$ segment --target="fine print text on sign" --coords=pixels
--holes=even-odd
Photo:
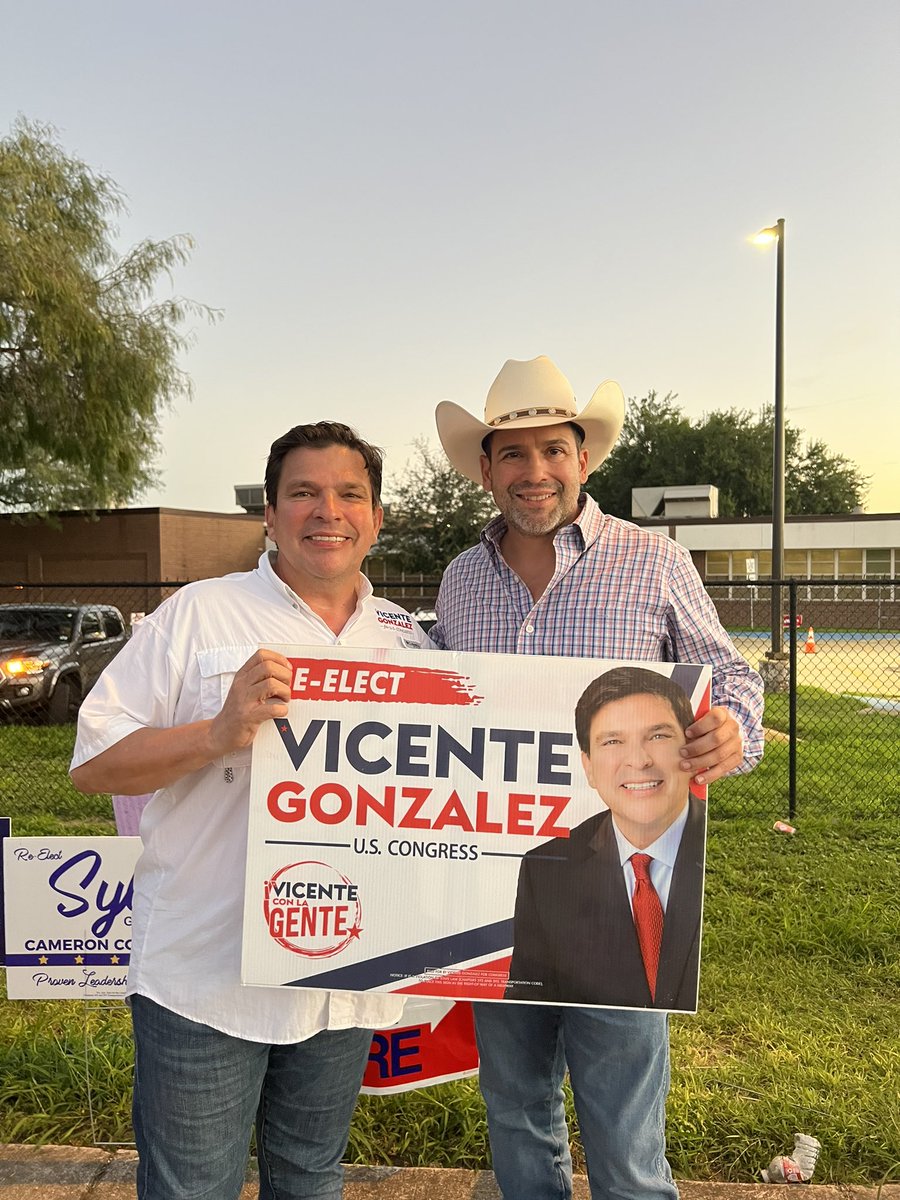
[[[244,923],[243,974],[244,984],[393,992],[444,999],[511,1000],[692,1011],[696,1008],[705,844],[705,794],[678,765],[684,727],[709,707],[710,669],[705,666],[498,655],[272,646],[293,660],[292,700],[287,718],[266,724],[254,742]],[[630,899],[639,865],[629,855],[649,849],[662,912],[654,946]]]

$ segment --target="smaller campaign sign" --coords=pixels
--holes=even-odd
[[[124,996],[131,946],[131,923],[134,868],[141,848],[140,838],[40,837],[8,837],[3,840],[7,994],[10,999],[105,999]]]

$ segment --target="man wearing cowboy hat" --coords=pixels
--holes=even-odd
[[[606,514],[580,489],[590,472],[600,466],[618,439],[624,416],[624,399],[618,383],[604,382],[580,412],[569,381],[547,357],[506,363],[489,389],[483,422],[448,400],[436,412],[438,432],[451,465],[491,493],[500,512],[482,532],[479,544],[460,555],[445,571],[437,603],[438,622],[431,635],[438,644],[454,650],[707,663],[713,665],[712,708],[686,730],[680,768],[699,783],[709,783],[734,770],[749,770],[762,755],[762,682],[733,647],[685,549],[667,537]],[[664,1120],[669,1067],[666,1016],[660,1012],[494,1002],[476,1004],[476,1026],[495,1173],[505,1200],[569,1200],[573,1187],[561,1082],[569,1066],[593,1200],[672,1200],[677,1194],[665,1155]]]

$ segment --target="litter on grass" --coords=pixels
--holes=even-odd
[[[786,822],[777,819],[773,825],[773,830],[778,832],[792,835],[796,833],[796,828]]]
[[[785,1183],[810,1183],[821,1149],[821,1143],[814,1137],[800,1133],[795,1133],[795,1141],[793,1151],[789,1154],[778,1156],[772,1159],[768,1167],[760,1172],[763,1182],[776,1184]]]

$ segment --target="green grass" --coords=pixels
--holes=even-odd
[[[130,1092],[133,1057],[129,1019],[124,1004],[23,1001],[0,1001],[0,1141],[86,1145],[131,1141]]]
[[[851,697],[835,695],[818,688],[805,686],[798,689],[797,718],[797,816],[846,814],[870,817],[900,818],[900,715],[873,711]],[[788,804],[788,742],[767,742],[763,762],[749,775],[719,782],[712,796],[711,814],[722,817],[738,817],[754,812],[787,818]],[[777,694],[767,696],[765,726],[786,734],[789,729],[789,696]]]
[[[673,1161],[702,1178],[743,1178],[781,1149],[790,1147],[795,1129],[817,1135],[824,1144],[821,1177],[847,1182],[879,1179],[900,1164],[900,1049],[897,1042],[897,1002],[900,997],[900,909],[895,888],[900,869],[895,823],[885,821],[833,820],[811,817],[799,821],[796,836],[778,835],[756,821],[713,822],[710,834],[700,1015],[696,1018],[677,1018],[673,1023],[674,1072],[669,1125]]]
[[[900,869],[895,826],[890,822],[808,819],[793,838],[775,834],[762,819],[711,822],[700,1014],[672,1019],[672,1083],[668,1108],[669,1158],[681,1178],[749,1180],[776,1154],[792,1147],[795,1130],[815,1134],[824,1145],[817,1181],[878,1182],[900,1165],[900,1051],[897,1040],[897,1003],[900,998],[900,909],[895,891]],[[479,1166],[486,1161],[483,1113],[474,1082],[394,1098],[363,1097],[356,1115],[351,1150],[358,1161]]]
[[[784,776],[769,747],[769,762],[752,777],[717,785],[712,793],[700,1014],[672,1019],[672,1079],[668,1123],[670,1157],[677,1177],[751,1181],[772,1156],[792,1147],[794,1130],[812,1133],[824,1143],[817,1182],[874,1183],[900,1174],[900,1049],[897,1036],[900,993],[900,862],[896,818],[858,816],[852,797],[827,809],[801,793],[795,837],[773,833],[772,818],[786,813],[774,783]],[[130,1038],[124,1007],[4,1001],[0,1004],[0,1141],[83,1143],[129,1141]],[[348,1157],[357,1162],[480,1167],[489,1163],[483,1111],[475,1080],[393,1097],[362,1097],[354,1120]],[[15,833],[75,832],[109,825],[109,807],[81,813],[86,801],[55,776],[46,792],[61,809],[41,814],[39,798],[26,788],[1,808],[14,818]],[[833,697],[836,707],[800,729],[805,743],[834,754],[847,773],[878,758],[886,776],[885,752],[847,745],[846,730],[827,724],[845,702]],[[737,789],[757,788],[761,779],[760,816],[720,817],[738,805]],[[87,1111],[85,1024],[89,1028],[94,1130]],[[66,730],[51,730],[56,763],[67,763]],[[786,698],[771,697],[768,724],[786,719]],[[0,739],[0,772],[9,769],[10,743]],[[829,794],[845,795],[832,781]],[[816,754],[802,770],[815,769]]]
[[[116,833],[110,796],[86,796],[77,792],[70,782],[68,772],[74,744],[75,725],[31,726],[0,725],[0,816],[14,817],[13,832],[16,836],[69,835],[107,835]]]

